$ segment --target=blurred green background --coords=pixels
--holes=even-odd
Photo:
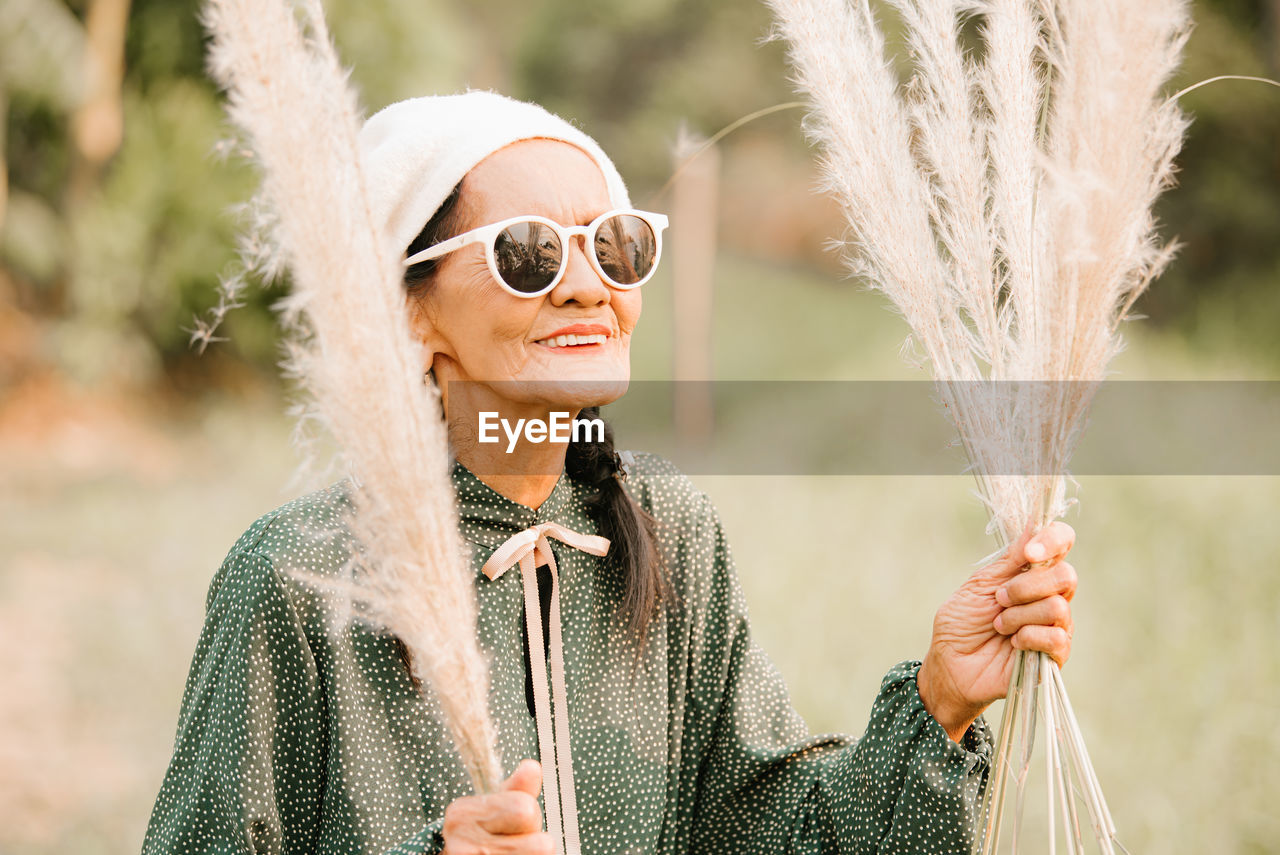
[[[183,680],[201,623],[204,589],[226,550],[250,521],[309,485],[288,486],[295,464],[276,366],[277,331],[270,308],[283,286],[251,289],[220,330],[228,339],[197,355],[186,332],[217,303],[217,278],[233,268],[236,205],[252,191],[251,171],[216,150],[227,133],[216,91],[205,78],[196,3],[159,0],[0,0],[0,93],[6,185],[0,193],[0,854],[136,852],[169,755]],[[1069,687],[1123,840],[1133,852],[1280,852],[1280,656],[1276,654],[1280,615],[1280,479],[1272,478],[1081,478],[1073,560],[1082,578]],[[762,42],[770,23],[762,5],[722,0],[471,0],[328,0],[331,29],[370,110],[411,95],[479,86],[534,100],[580,123],[616,160],[638,204],[670,210],[663,187],[681,128],[707,136],[742,115],[792,98],[781,44]],[[880,677],[894,662],[924,653],[933,610],[992,545],[967,478],[698,477],[722,510],[761,641],[790,681],[797,706],[815,730],[861,731]],[[838,211],[813,191],[817,172],[793,109],[750,123],[720,145],[712,377],[730,379],[896,379],[922,376],[895,355],[906,330],[879,298],[847,280],[825,241],[841,232]],[[1280,363],[1280,92],[1257,83],[1221,82],[1185,97],[1194,121],[1180,162],[1180,184],[1159,203],[1165,233],[1185,243],[1179,258],[1146,297],[1116,367],[1121,378],[1277,379]],[[1192,7],[1197,24],[1177,87],[1223,73],[1280,77],[1280,0],[1203,0]],[[637,378],[671,378],[676,290],[669,268],[649,286],[635,352]]]

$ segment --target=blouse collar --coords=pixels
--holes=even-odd
[[[573,485],[569,475],[563,469],[550,495],[538,508],[534,509],[509,499],[484,482],[461,463],[454,461],[451,477],[457,498],[461,533],[466,539],[476,544],[495,549],[509,539],[512,534],[544,522],[563,522],[562,516],[572,497]]]

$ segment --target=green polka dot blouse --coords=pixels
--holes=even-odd
[[[717,512],[705,495],[663,458],[638,453],[626,488],[657,518],[674,591],[639,648],[618,608],[624,587],[609,561],[552,541],[560,575],[570,740],[582,846],[585,855],[704,853],[961,853],[969,850],[991,753],[991,735],[981,718],[957,744],[925,710],[914,682],[919,662],[902,662],[886,674],[863,738],[808,734],[776,669],[752,640],[747,613]],[[350,484],[344,481],[284,505],[257,520],[234,545],[210,584],[205,622],[184,691],[173,754],[143,842],[143,854],[249,853],[406,855],[441,852],[444,808],[470,788],[432,696],[415,689],[395,641],[336,612],[299,574],[336,574],[354,546],[344,522]],[[509,501],[459,464],[452,471],[463,534],[472,548],[482,649],[491,660],[491,703],[504,771],[539,755],[536,723],[526,699],[523,598],[519,571],[490,580],[479,572],[487,557],[512,534],[548,520],[586,534],[597,530],[583,506],[584,487],[565,474],[538,510]]]

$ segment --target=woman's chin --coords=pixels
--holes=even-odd
[[[606,377],[551,381],[540,384],[543,397],[553,408],[568,410],[579,410],[587,407],[602,406],[614,402],[626,392],[629,382],[628,378],[615,377]]]
[[[552,410],[578,410],[588,407],[605,405],[617,400],[626,392],[629,384],[629,372],[625,367],[620,371],[617,366],[593,366],[581,365],[540,376],[514,381],[507,389],[510,399],[542,403]]]

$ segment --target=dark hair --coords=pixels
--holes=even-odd
[[[632,633],[643,643],[648,625],[658,606],[670,594],[663,558],[656,535],[657,521],[635,501],[623,486],[611,426],[601,418],[604,427],[602,440],[571,442],[567,450],[565,468],[569,475],[589,488],[586,503],[588,513],[596,519],[600,535],[610,540],[609,559],[622,574],[625,586],[622,608]],[[598,407],[583,408],[578,418],[582,420],[600,419]],[[588,436],[593,432],[587,429],[583,434]]]
[[[410,244],[406,252],[406,258],[450,238],[459,233],[462,219],[458,204],[461,196],[462,182],[458,182],[450,192],[424,227]],[[407,268],[404,279],[405,288],[411,297],[420,298],[433,278],[440,264],[439,258],[419,262]]]
[[[607,559],[622,575],[625,587],[621,610],[627,619],[629,631],[643,644],[649,624],[659,605],[670,593],[665,564],[656,535],[657,521],[632,498],[620,480],[618,457],[614,449],[612,428],[605,422],[601,441],[570,442],[566,454],[565,468],[570,476],[588,488],[587,509],[598,525],[600,535],[609,539],[611,544]],[[462,218],[459,208],[462,184],[458,183],[407,249],[406,257],[459,234]],[[429,290],[439,265],[439,260],[418,262],[406,270],[404,281],[409,296],[419,299]],[[598,408],[590,407],[580,412],[579,420],[600,418]],[[406,650],[400,645],[401,654],[408,664]]]

